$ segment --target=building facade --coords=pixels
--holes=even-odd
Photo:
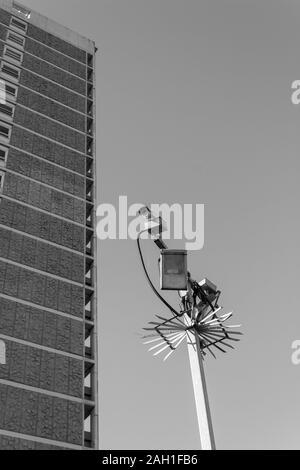
[[[8,0],[0,0],[0,261],[0,449],[86,449],[98,447],[98,403],[96,285],[95,189],[95,46],[93,42],[18,3]]]

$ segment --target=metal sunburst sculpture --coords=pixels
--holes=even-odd
[[[221,314],[222,307],[218,307],[218,300],[221,292],[216,290],[210,282],[206,279],[200,283],[189,279],[189,291],[180,293],[181,299],[181,312],[170,318],[165,318],[156,314],[157,321],[149,322],[149,327],[143,329],[149,333],[142,337],[147,340],[143,344],[150,346],[149,350],[155,357],[167,350],[167,353],[163,360],[167,360],[172,354],[183,342],[185,338],[192,341],[192,335],[198,338],[200,342],[201,353],[204,358],[207,349],[216,359],[215,350],[227,353],[226,348],[235,349],[230,342],[234,342],[239,341],[238,335],[242,335],[242,333],[234,330],[241,325],[224,325],[224,323],[232,317],[232,312],[225,314]]]

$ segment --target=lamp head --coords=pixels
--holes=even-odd
[[[152,214],[150,210],[147,206],[145,206],[141,208],[138,212],[139,215],[147,219],[148,220],[150,220],[152,218]]]

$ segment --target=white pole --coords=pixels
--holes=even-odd
[[[215,450],[215,444],[212,423],[209,406],[208,395],[207,391],[204,371],[203,360],[201,353],[199,336],[195,335],[193,331],[189,330],[187,337],[187,342],[193,386],[198,422],[201,446],[201,450]],[[191,324],[190,318],[185,314],[185,321],[187,325]]]

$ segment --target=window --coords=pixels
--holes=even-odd
[[[87,58],[87,62],[88,66],[92,68],[93,66],[93,56],[92,54],[88,54]]]
[[[87,73],[87,79],[89,82],[93,82],[93,69],[88,68]]]
[[[3,62],[2,61],[1,68],[1,72],[5,74],[14,79],[18,80],[20,76],[20,70],[17,68],[7,63]]]
[[[93,99],[93,86],[92,84],[88,84],[87,87],[87,94],[88,98]]]
[[[94,232],[88,229],[86,231],[86,254],[90,256],[94,255],[93,254],[94,246],[94,240],[93,238]]]
[[[15,2],[13,2],[12,9],[24,16],[25,18],[29,19],[31,16],[31,11]]]
[[[4,51],[4,55],[5,57],[13,60],[19,63],[21,63],[23,58],[23,54],[20,52],[7,46],[6,46]]]
[[[12,84],[5,83],[5,87],[6,97],[9,99],[16,98],[17,94],[17,87]]]
[[[90,135],[94,134],[93,133],[93,119],[88,118],[87,121],[87,133]]]
[[[0,146],[0,163],[3,162],[5,162],[7,157],[8,152],[8,148],[1,145]]]
[[[17,34],[10,31],[8,31],[7,40],[8,43],[10,43],[15,46],[19,47],[24,48],[25,38],[22,36]]]
[[[3,122],[0,122],[0,137],[5,138],[7,140],[9,140],[11,131],[11,126]]]
[[[10,22],[11,27],[12,27],[20,31],[25,32],[27,31],[27,23],[23,22],[23,21],[13,17],[11,19],[11,24]]]
[[[86,165],[86,176],[90,178],[93,178],[93,160],[91,158],[87,158]]]
[[[11,118],[13,117],[14,109],[13,105],[0,103],[0,113]]]
[[[87,103],[87,114],[92,115],[93,113],[93,101],[88,100]]]
[[[87,137],[87,154],[92,155],[93,153],[93,139],[91,137]]]

